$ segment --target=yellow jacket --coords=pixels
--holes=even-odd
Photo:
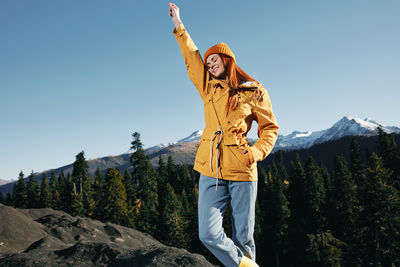
[[[204,103],[205,121],[206,126],[204,130],[196,153],[194,169],[204,175],[227,180],[242,181],[256,181],[258,177],[257,170],[257,161],[263,160],[272,150],[276,140],[279,128],[272,110],[270,99],[268,94],[261,84],[254,82],[247,82],[241,85],[238,91],[239,103],[237,109],[227,113],[226,109],[229,96],[229,86],[224,80],[212,79],[195,44],[181,22],[178,28],[173,30],[180,46],[190,78],[197,89]],[[246,136],[254,119],[258,124],[258,139],[251,148],[246,140]],[[244,155],[241,150],[248,150]]]

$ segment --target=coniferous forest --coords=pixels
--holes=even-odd
[[[352,138],[348,155],[336,154],[329,170],[317,157],[298,153],[289,160],[285,159],[285,152],[276,152],[270,164],[259,164],[259,175],[255,233],[257,252],[257,261],[260,266],[400,266],[400,155],[394,136],[380,131],[376,152],[361,152],[357,138]],[[153,168],[143,148],[139,133],[135,132],[131,144],[133,152],[131,158],[132,169],[122,173],[116,168],[110,168],[104,173],[98,169],[94,177],[88,177],[88,166],[83,152],[77,154],[72,173],[40,177],[40,184],[33,173],[27,177],[21,172],[12,194],[0,195],[0,202],[19,208],[51,208],[65,211],[74,216],[84,216],[103,221],[108,221],[147,232],[166,245],[185,248],[189,251],[202,254],[211,262],[219,263],[199,241],[197,233],[197,186],[199,174],[190,166],[174,164],[171,156],[167,159],[159,158],[159,168]],[[230,235],[229,208],[224,219],[224,230]]]

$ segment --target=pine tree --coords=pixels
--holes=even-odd
[[[4,204],[5,202],[5,200],[3,196],[2,192],[0,192],[0,203]]]
[[[104,214],[103,219],[125,226],[132,227],[133,223],[130,206],[128,206],[125,185],[124,187],[123,181],[123,177],[119,170],[115,168],[109,168],[106,174],[106,179],[105,203],[101,205],[104,207]]]
[[[289,221],[289,238],[291,245],[292,254],[296,263],[300,265],[319,265],[327,259],[315,257],[317,256],[310,253],[310,237],[317,235],[321,235],[325,230],[325,220],[323,210],[326,200],[326,196],[324,184],[324,180],[319,167],[311,156],[308,158],[303,168],[297,154],[295,163],[291,163],[288,193],[289,194],[290,210],[292,215]],[[320,252],[325,249],[322,244],[317,244],[321,250],[318,255],[324,255]]]
[[[357,213],[357,193],[355,189],[355,185],[351,173],[347,167],[346,161],[343,155],[337,155],[335,159],[335,168],[333,178],[333,184],[334,196],[332,201],[333,215],[330,219],[333,229],[333,235],[343,241],[347,244],[347,248],[344,252],[345,265],[357,265],[357,253],[356,253],[358,246],[356,246],[356,233],[357,229],[356,225]]]
[[[49,186],[50,186],[51,197],[52,201],[51,206],[52,208],[57,210],[61,209],[61,194],[59,190],[58,189],[58,180],[54,172],[51,173],[51,174]]]
[[[282,179],[282,172],[283,170],[278,167],[274,171],[270,171],[264,181],[264,187],[263,198],[260,205],[264,211],[262,215],[263,219],[263,230],[261,235],[261,239],[264,244],[262,251],[268,251],[268,253],[263,253],[260,257],[262,262],[268,262],[268,265],[280,266],[282,259],[286,252],[286,247],[288,235],[288,225],[290,216],[289,203],[284,193],[284,189],[283,182],[287,179]],[[267,260],[266,257],[267,256],[274,261]],[[268,241],[268,245],[264,243]],[[275,171],[275,177],[273,174]]]
[[[133,179],[137,181],[140,189],[138,193],[139,199],[136,204],[136,207],[139,207],[139,216],[137,225],[139,229],[153,235],[157,234],[157,226],[159,217],[156,172],[152,166],[150,161],[143,148],[143,146],[140,140],[140,134],[136,132],[132,134],[134,139],[131,143],[131,149],[134,151],[131,156],[131,163],[133,167]]]
[[[309,242],[311,237],[317,235],[323,235],[325,228],[325,219],[323,216],[323,209],[326,200],[326,196],[325,187],[323,183],[323,178],[320,171],[319,167],[316,163],[312,157],[309,157],[305,163],[304,171],[306,179],[304,184],[305,194],[305,211],[304,209],[305,216],[306,226],[308,237]],[[307,258],[309,264],[314,265],[312,264],[319,265],[328,260],[321,257],[315,257],[316,255],[308,253]],[[321,252],[326,249],[323,243],[317,244],[320,249],[318,255],[325,255]]]
[[[255,209],[255,215],[254,236],[255,242],[257,245],[257,249],[260,250],[265,251],[264,247],[266,246],[267,240],[263,240],[264,226],[265,225],[264,221],[264,215],[266,207],[265,204],[267,201],[268,195],[265,195],[266,190],[265,188],[266,182],[265,182],[267,175],[265,168],[258,168],[258,180],[257,197]],[[258,260],[260,263],[262,262],[260,256],[257,256]]]
[[[82,194],[79,194],[77,191],[76,185],[72,180],[68,180],[68,184],[71,184],[73,188],[73,190],[68,194],[70,194],[70,198],[71,204],[69,210],[69,212],[72,216],[76,216],[83,217],[85,212],[84,210],[83,203]]]
[[[60,209],[67,212],[69,211],[71,202],[71,198],[72,186],[69,191],[67,187],[67,180],[65,177],[63,172],[60,172],[57,178],[57,189],[60,193],[60,202],[59,209]],[[72,182],[72,176],[71,178],[71,184]]]
[[[71,192],[70,194],[71,202],[70,213],[73,217],[74,216],[84,217],[85,211],[84,211],[82,195],[77,193]],[[75,185],[75,183],[72,184]]]
[[[27,208],[28,202],[26,188],[25,186],[24,175],[22,171],[19,173],[19,177],[18,181],[14,184],[13,194],[14,206],[17,208]]]
[[[132,215],[133,217],[133,222],[136,223],[137,222],[137,218],[139,215],[139,209],[140,197],[139,182],[137,177],[133,176],[133,173],[127,169],[126,169],[124,173],[124,184],[126,189],[127,195],[127,202],[130,207],[132,207],[133,211]],[[135,223],[134,226],[132,227],[136,227]]]
[[[47,178],[45,174],[43,174],[42,181],[40,189],[40,207],[43,208],[51,208],[52,201],[52,197],[49,184]]]
[[[395,188],[391,186],[389,182],[391,175],[391,171],[383,166],[382,159],[373,152],[368,163],[367,176],[360,182],[361,198],[360,200],[363,207],[361,216],[363,220],[361,224],[364,242],[364,254],[363,265],[373,264],[376,266],[382,265],[387,266],[395,266],[399,264],[400,255],[399,251],[400,245],[400,241],[398,237],[400,221],[400,200],[399,195]]]
[[[88,179],[87,172],[88,174],[88,165],[85,159],[84,155],[84,151],[83,151],[76,155],[76,159],[74,163],[73,164],[73,170],[72,174],[73,180],[77,188],[76,187],[77,194],[81,194],[82,193],[84,189],[84,185]]]
[[[139,197],[140,195],[140,212],[138,222],[138,228],[152,235],[156,234],[157,227],[159,215],[158,208],[158,204],[157,185],[154,171],[149,171],[146,175],[146,173],[141,177],[140,190]],[[142,173],[139,170],[138,174]]]
[[[195,187],[198,181],[197,179],[193,179],[191,169],[193,170],[193,167],[192,167],[188,165],[181,165],[182,167],[182,172],[185,174],[181,177],[183,177],[183,184],[184,190],[188,193]]]
[[[199,239],[198,234],[198,215],[197,211],[198,203],[198,182],[192,182],[192,186],[187,188],[186,193],[187,191],[187,196],[188,202],[185,214],[186,228],[186,232],[188,236],[188,240],[190,240],[190,244],[188,245],[187,249],[191,251],[195,251],[203,254],[205,254],[201,252],[208,250],[204,246]],[[192,181],[198,181],[199,173],[192,170],[190,176]]]
[[[321,208],[324,204],[326,199],[325,190],[321,173],[318,166],[312,157],[309,157],[305,163],[304,172],[305,170],[305,177],[306,177],[304,185],[305,193],[305,208],[305,216],[307,224],[308,233],[320,233],[324,225],[324,219],[322,215]]]
[[[333,236],[330,230],[315,234],[307,234],[308,240],[307,252],[310,256],[313,262],[318,263],[311,266],[342,266],[343,259],[342,255],[343,255],[342,249],[345,245],[341,240]],[[349,266],[354,266],[353,264]]]
[[[94,214],[94,218],[100,219],[104,217],[104,200],[106,196],[106,182],[102,172],[99,168],[97,168],[95,174],[95,176],[93,186],[95,206]]]
[[[326,197],[325,198],[325,202],[321,207],[323,217],[326,218],[325,227],[327,229],[332,229],[332,220],[330,219],[334,218],[335,214],[334,202],[335,192],[334,186],[332,180],[333,179],[330,174],[327,168],[321,163],[319,166],[320,172],[322,176],[323,180],[325,193]]]
[[[384,132],[380,127],[378,131],[379,135],[379,155],[382,159],[383,165],[386,168],[392,170],[392,173],[388,181],[390,184],[400,191],[400,157],[395,139],[393,134],[388,134]]]
[[[279,150],[278,153],[278,158],[277,173],[277,177],[283,182],[287,181],[288,180],[288,176],[284,163],[283,154],[282,150]]]
[[[161,211],[159,220],[162,225],[163,222],[163,213],[162,211],[165,207],[168,200],[167,191],[168,178],[168,174],[166,165],[161,156],[159,158],[157,173],[157,184],[158,190],[159,206]],[[156,237],[160,237],[164,234],[163,231],[162,227],[159,227],[157,232]]]
[[[263,242],[264,224],[263,225],[264,220],[263,215],[264,213],[260,205],[260,201],[256,200],[255,209],[255,215],[254,234],[254,238],[255,242],[257,245],[257,249],[261,249],[261,245],[259,245]],[[258,260],[260,260],[260,257],[258,257]]]
[[[333,187],[332,182],[332,178],[327,168],[321,163],[319,166],[320,172],[323,179],[323,181],[325,188],[326,194],[328,190]]]
[[[355,207],[357,203],[357,197],[354,182],[351,173],[347,167],[346,161],[343,155],[337,155],[335,159],[335,168],[333,178],[333,183],[335,195],[334,199],[334,203],[335,213],[334,219],[336,219],[334,235],[338,237],[343,240],[347,240],[352,233],[352,229],[354,228],[355,216]]]
[[[187,166],[185,165],[177,165],[175,169],[177,170],[177,176],[175,180],[175,186],[174,186],[171,184],[170,184],[178,194],[184,191],[186,187],[192,188],[193,186],[193,182],[190,177],[190,172]]]
[[[168,156],[167,163],[167,168],[168,178],[167,182],[174,188],[176,188],[178,187],[177,182],[177,176],[178,178],[177,170],[177,166],[175,165],[173,160],[171,156]]]
[[[185,223],[184,219],[182,215],[182,203],[180,202],[171,185],[167,184],[166,187],[168,200],[162,208],[162,222],[161,227],[163,230],[161,233],[161,239],[166,245],[180,247],[186,247],[187,245],[185,241],[187,240],[185,230]]]
[[[197,215],[197,206],[192,206],[192,202],[190,194],[192,193],[189,186],[185,189],[191,193],[186,193],[186,191],[182,190],[181,194],[177,195],[179,202],[182,203],[181,216],[182,220],[183,232],[183,236],[184,240],[180,241],[183,247],[188,249],[197,237],[197,232],[198,227],[194,228],[192,224],[193,213],[195,208],[196,212],[195,215]],[[189,177],[190,175],[190,171],[189,173]]]
[[[363,208],[359,200],[362,199],[362,188],[360,188],[360,184],[366,179],[366,166],[360,155],[360,147],[357,140],[354,137],[351,141],[350,150],[350,168],[351,172],[355,185],[357,197],[357,204],[354,208],[355,216],[356,219],[355,224],[356,231],[352,235],[353,242],[346,247],[345,252],[346,254],[345,259],[345,263],[356,266],[362,265],[362,261],[361,256],[367,253],[364,249],[364,244],[362,232],[362,223],[361,223],[363,219],[360,215],[362,208]],[[365,154],[368,155],[368,153]]]
[[[351,142],[350,151],[350,168],[353,178],[355,185],[358,185],[365,175],[365,165],[360,156],[360,147],[356,139],[353,138]]]
[[[67,195],[65,206],[65,211],[72,215],[73,216],[84,216],[84,211],[82,199],[82,195],[78,193],[76,183],[74,183],[72,176],[69,172],[67,175],[65,191],[66,197]]]
[[[10,192],[7,192],[5,200],[5,203],[4,204],[9,206],[13,206],[14,205],[12,195],[11,196]]]
[[[94,211],[95,207],[95,203],[93,197],[94,192],[91,187],[91,184],[88,178],[88,165],[85,159],[84,154],[84,150],[76,156],[76,159],[73,165],[73,173],[72,171],[73,180],[76,186],[76,191],[78,195],[81,195],[80,199],[84,202],[82,203],[83,209],[83,214],[78,214],[81,216],[89,216],[89,217],[93,216]]]
[[[305,200],[305,174],[304,169],[297,153],[295,162],[291,162],[289,173],[289,183],[288,192],[289,206],[291,214],[289,221],[289,246],[290,254],[294,256],[291,261],[301,266],[305,266],[309,263],[306,260],[306,253],[305,248],[307,247],[308,243],[305,214],[306,207]]]
[[[92,217],[94,216],[94,214],[96,207],[96,203],[94,199],[94,192],[92,188],[92,184],[91,184],[90,180],[87,180],[85,185],[84,187],[84,191],[82,195],[82,197],[83,205],[85,213],[85,216]]]
[[[40,186],[37,180],[36,179],[35,175],[32,171],[29,177],[29,180],[27,186],[27,197],[29,201],[28,206],[28,208],[39,208],[40,206]]]

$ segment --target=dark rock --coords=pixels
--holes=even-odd
[[[17,209],[7,206],[0,204],[0,258],[8,254],[23,252],[25,250],[34,242],[46,236],[47,236],[46,227],[41,224],[34,221],[30,218],[25,215]]]
[[[87,218],[74,217],[63,212],[50,209],[16,209],[0,204],[0,266],[83,266],[87,267],[96,266],[197,266],[205,267],[212,266],[202,255],[192,254],[185,250],[166,246],[157,241],[149,235],[136,230],[111,223],[105,223]]]

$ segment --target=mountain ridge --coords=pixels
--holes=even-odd
[[[0,178],[0,186],[8,183],[12,182],[12,180],[5,180]]]
[[[396,133],[400,134],[400,128],[396,126],[384,126],[369,118],[363,120],[354,117],[344,116],[331,127],[327,129],[318,131],[294,131],[286,136],[278,135],[278,139],[272,152],[273,153],[279,150],[285,150],[285,151],[305,148],[309,148],[314,145],[330,141],[339,139],[346,136],[372,136],[378,134],[378,126],[388,133]],[[159,157],[163,157],[165,161],[170,155],[176,164],[193,164],[198,142],[201,138],[202,130],[196,130],[188,136],[167,144],[162,144],[146,148],[145,150],[151,161],[154,166],[158,166]],[[116,167],[122,172],[131,168],[130,159],[131,152],[127,152],[119,155],[102,157],[88,160],[89,171],[88,175],[93,177],[97,167],[104,172],[109,168]],[[53,172],[57,175],[62,172],[66,175],[68,172],[72,174],[73,164],[69,164],[55,169],[46,170],[36,174],[36,178],[40,181],[43,174],[49,176]],[[4,185],[0,185],[0,193],[12,192],[14,181]],[[255,142],[255,139],[248,139],[251,144]]]
[[[387,133],[400,133],[400,128],[396,126],[385,126],[370,118],[366,118],[363,120],[355,117],[345,116],[328,128],[324,130],[314,131],[306,131],[304,132],[296,130],[286,136],[282,135],[278,135],[278,139],[274,147],[273,152],[280,150],[290,150],[302,148],[308,148],[314,145],[333,140],[339,139],[345,136],[355,136],[359,135],[370,136],[378,134],[378,128],[380,127]],[[195,131],[187,137],[171,143],[155,145],[145,150],[152,151],[180,143],[196,141],[200,140],[202,132],[201,130]],[[250,143],[254,143],[257,140],[249,138]]]
[[[346,136],[370,136],[377,135],[379,126],[385,133],[400,133],[400,128],[396,126],[384,126],[369,118],[363,120],[355,117],[344,116],[332,126],[327,129],[313,132],[309,131],[306,132],[294,131],[290,134],[286,136],[279,135],[273,151],[284,150],[289,150],[305,148],[309,148],[314,145],[323,143],[328,141],[337,140]]]

